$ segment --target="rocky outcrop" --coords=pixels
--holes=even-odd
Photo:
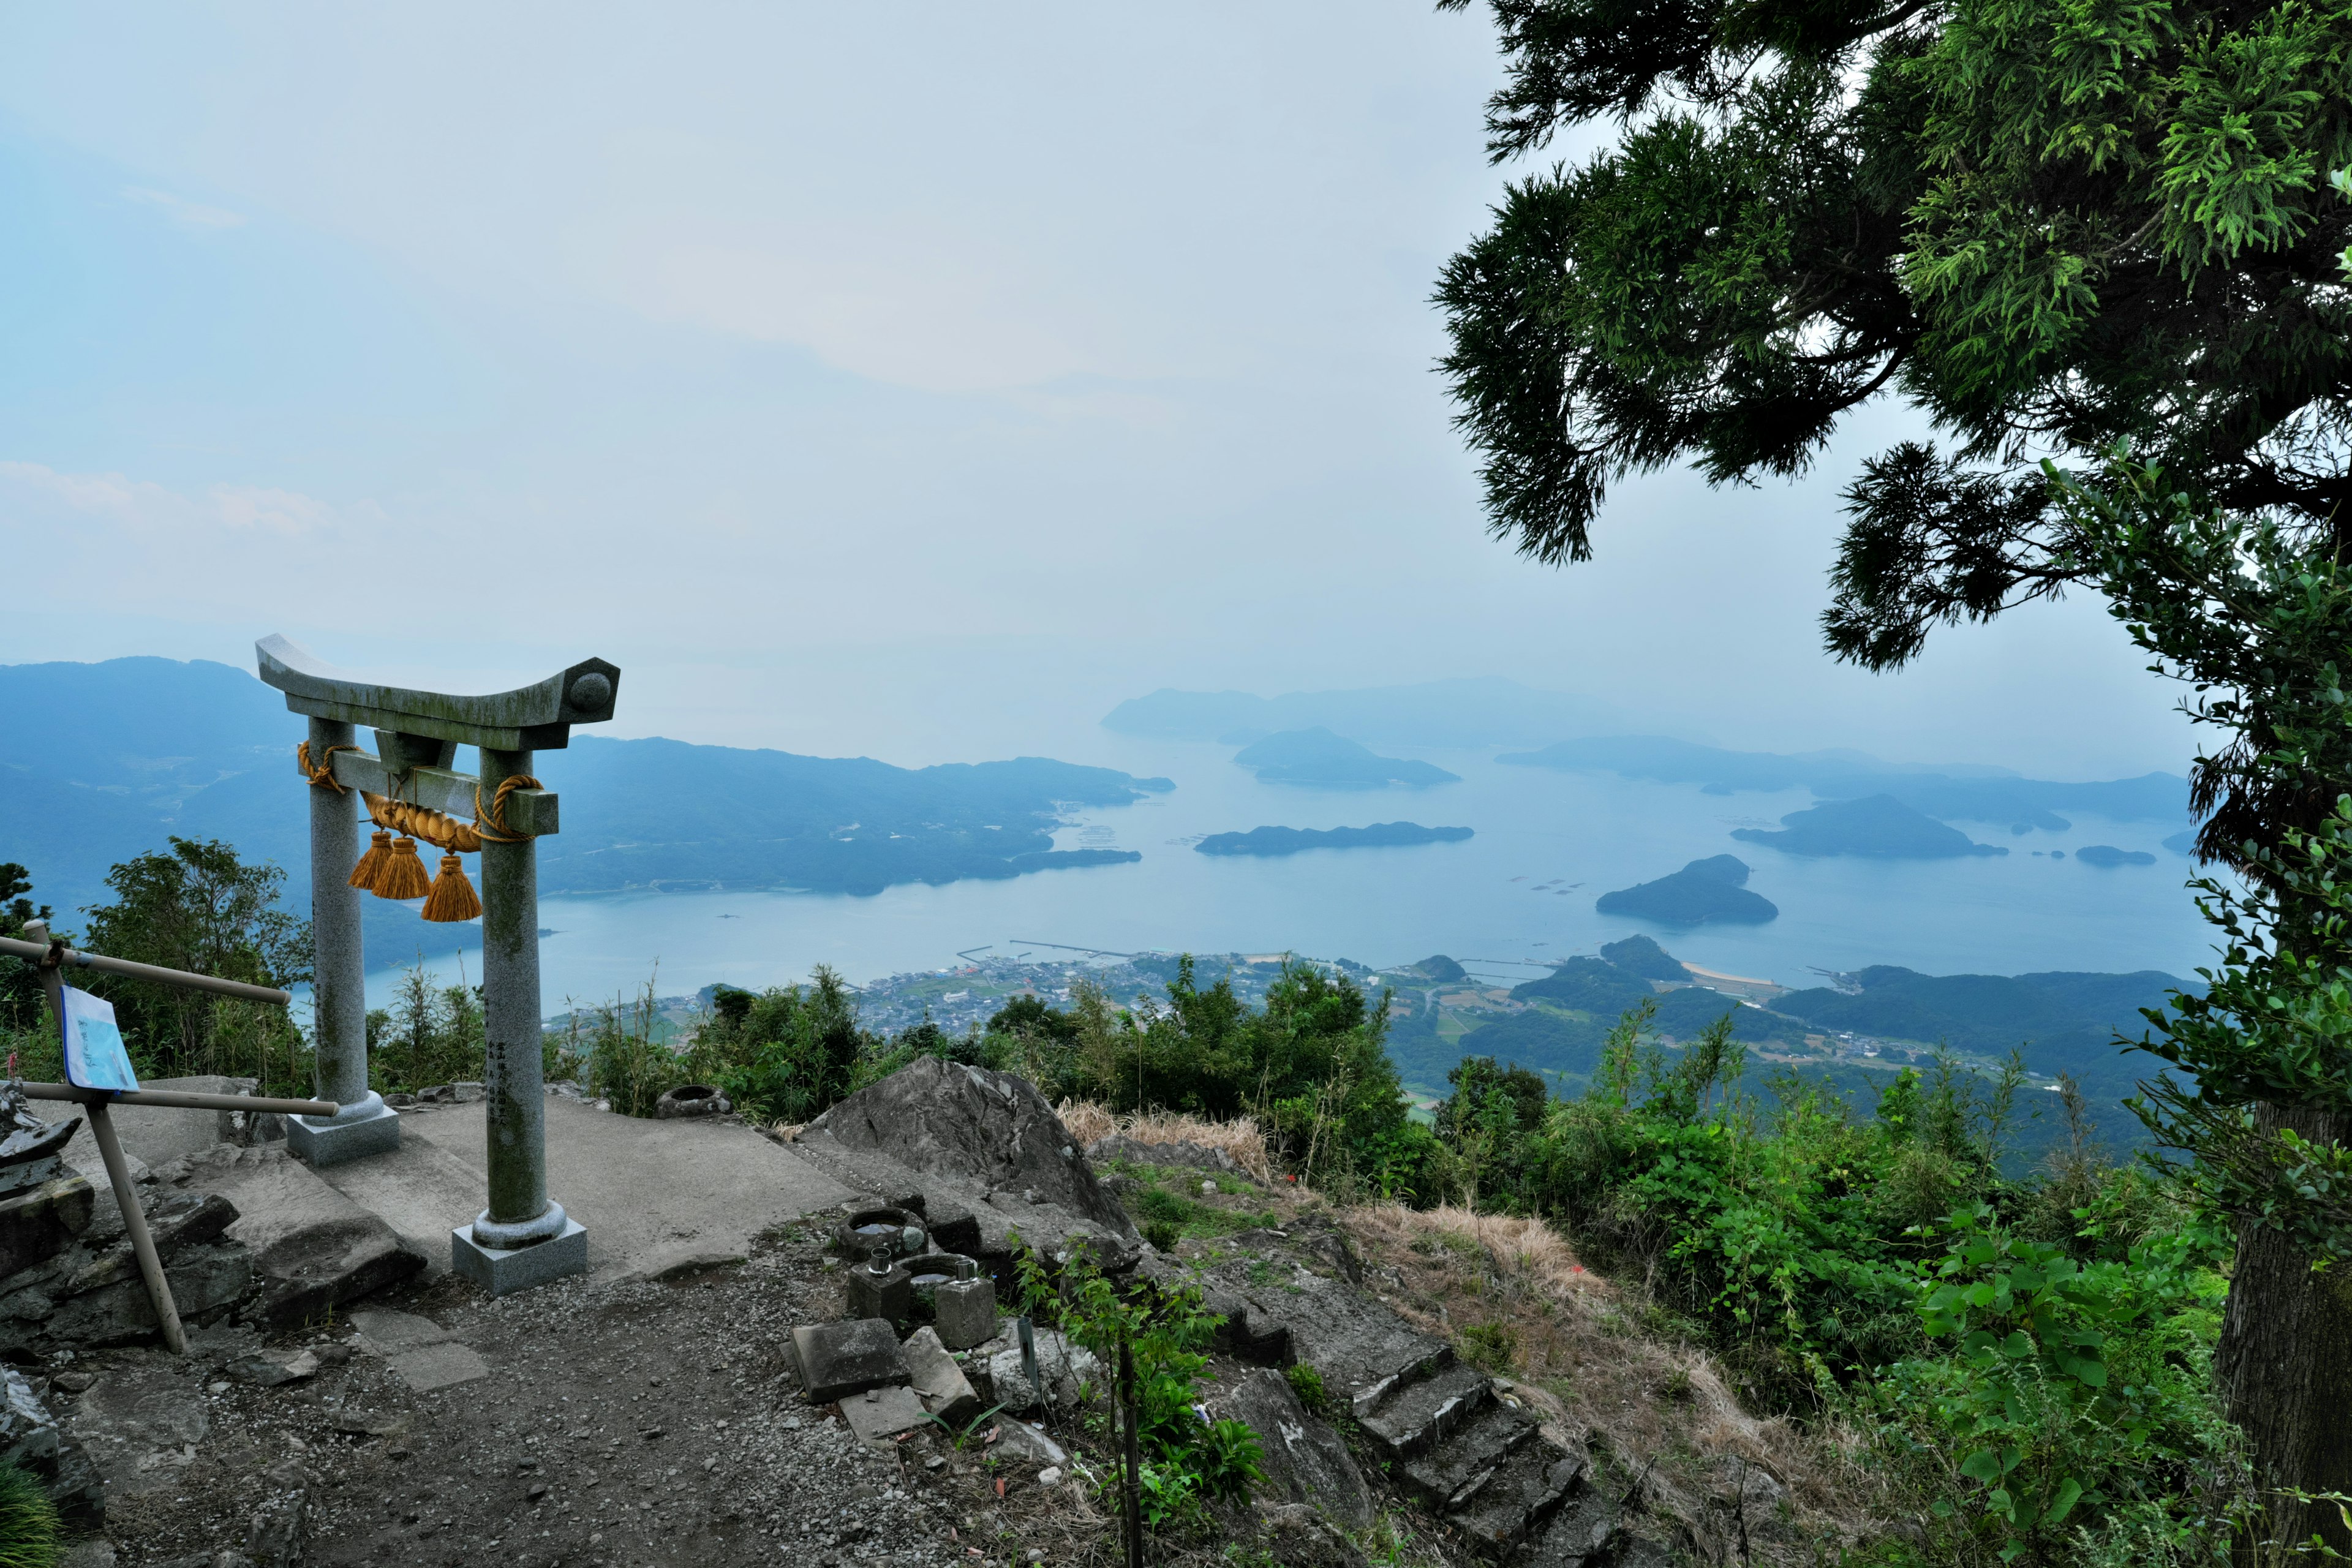
[[[979,1187],[985,1195],[1016,1195],[1024,1205],[1055,1207],[1131,1241],[1137,1235],[1126,1214],[1101,1188],[1084,1153],[1040,1092],[1024,1079],[925,1057],[831,1108],[804,1129],[799,1142],[812,1153],[831,1147],[849,1155],[878,1155],[912,1173]]]
[[[1268,1495],[1277,1501],[1310,1505],[1321,1515],[1352,1531],[1369,1526],[1374,1512],[1372,1496],[1343,1438],[1334,1429],[1305,1410],[1286,1377],[1267,1369],[1247,1373],[1211,1408],[1213,1415],[1246,1424],[1259,1437]]]
[[[0,1365],[0,1464],[13,1465],[38,1479],[69,1523],[93,1522],[103,1511],[103,1489],[100,1478],[77,1442],[64,1433],[31,1383],[16,1370]]]
[[[255,1290],[236,1316],[270,1331],[293,1327],[417,1274],[426,1266],[423,1258],[405,1249],[386,1222],[325,1183],[281,1143],[241,1147],[220,1143],[166,1164],[155,1171],[158,1187],[232,1205],[227,1237],[250,1250]]]

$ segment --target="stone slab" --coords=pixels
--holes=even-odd
[[[486,1202],[486,1180],[480,1169],[436,1142],[417,1135],[418,1125],[436,1120],[436,1115],[410,1115],[403,1119],[404,1132],[399,1147],[371,1159],[314,1170],[319,1178],[383,1220],[399,1238],[403,1247],[421,1258],[427,1277],[438,1277],[449,1269],[451,1254],[445,1238],[453,1225],[470,1222]]]
[[[272,1331],[322,1318],[332,1309],[416,1275],[422,1264],[383,1221],[335,1189],[279,1143],[243,1149],[219,1144],[166,1168],[173,1184],[189,1191],[219,1194],[235,1205],[238,1216],[226,1235],[251,1250],[259,1295],[240,1315]]]
[[[847,1201],[855,1194],[797,1153],[741,1125],[704,1119],[656,1121],[599,1111],[564,1095],[549,1095],[544,1105],[549,1194],[590,1230],[589,1274],[598,1283],[656,1273],[686,1254],[745,1254],[761,1232]],[[470,1175],[470,1188],[458,1205],[437,1214],[434,1250],[450,1256],[437,1238],[481,1211],[487,1195],[487,1137],[483,1106],[470,1103],[408,1112],[403,1116],[404,1148],[399,1154],[322,1173],[352,1192],[393,1221],[386,1207],[414,1201],[403,1188],[412,1177],[429,1184],[436,1202],[443,1201],[449,1163],[410,1160],[425,1147]],[[394,1221],[405,1235],[408,1219]]]
[[[921,1399],[910,1389],[903,1386],[881,1386],[841,1399],[843,1415],[860,1442],[887,1450],[893,1446],[888,1440],[898,1434],[928,1424]]]
[[[68,1426],[103,1479],[109,1501],[182,1486],[185,1471],[197,1461],[200,1448],[211,1431],[202,1383],[185,1374],[177,1358],[153,1352],[122,1359],[77,1400]]]
[[[903,1351],[889,1322],[874,1319],[795,1327],[792,1342],[804,1396],[813,1404],[824,1405],[881,1386],[907,1384],[912,1375]]]
[[[982,1412],[982,1405],[961,1366],[948,1351],[932,1327],[927,1326],[917,1329],[901,1346],[910,1374],[910,1385],[922,1403],[923,1408],[959,1430]]]
[[[1010,1325],[1002,1335],[973,1351],[968,1366],[984,1370],[989,1387],[981,1391],[983,1399],[1014,1414],[1024,1414],[1046,1402],[1065,1406],[1078,1402],[1081,1385],[1088,1383],[1099,1391],[1103,1384],[1101,1363],[1085,1347],[1067,1343],[1057,1331],[1039,1328],[1033,1334],[1038,1380],[1043,1385],[1043,1401],[1025,1373],[1023,1354]]]
[[[1374,1511],[1372,1496],[1345,1442],[1332,1427],[1306,1412],[1284,1374],[1260,1368],[1243,1376],[1213,1409],[1217,1416],[1244,1423],[1258,1435],[1267,1490],[1277,1501],[1309,1504],[1328,1518],[1353,1531],[1369,1526]]]
[[[334,1166],[380,1156],[398,1151],[402,1142],[399,1114],[388,1107],[381,1107],[379,1114],[350,1121],[315,1121],[299,1116],[286,1119],[285,1138],[295,1155],[315,1168]]]
[[[409,1348],[386,1358],[388,1363],[415,1392],[427,1392],[487,1377],[489,1366],[473,1349],[451,1341]]]
[[[94,1193],[89,1179],[77,1174],[61,1176],[0,1196],[0,1279],[54,1257],[90,1226],[94,1213]]]
[[[494,1296],[502,1296],[589,1272],[589,1250],[586,1228],[578,1219],[567,1217],[562,1230],[549,1239],[528,1247],[507,1249],[487,1247],[473,1240],[470,1223],[451,1230],[452,1271]]]
[[[389,1309],[363,1309],[351,1314],[350,1321],[370,1349],[387,1356],[396,1352],[446,1342],[451,1337],[447,1331],[426,1318]]]

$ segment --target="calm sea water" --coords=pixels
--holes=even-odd
[[[1961,825],[2011,855],[1935,862],[1802,859],[1727,837],[1813,804],[1809,794],[1706,795],[1697,789],[1496,764],[1486,753],[1414,752],[1463,775],[1463,783],[1426,789],[1320,790],[1260,784],[1217,744],[1140,741],[1101,732],[1056,754],[1175,780],[1175,793],[1085,814],[1057,835],[1059,847],[1107,846],[1140,851],[1141,862],[935,888],[900,887],[871,898],[728,890],[546,901],[542,988],[548,1012],[634,990],[656,973],[665,995],[719,981],[752,987],[800,981],[825,963],[857,983],[897,972],[949,966],[963,950],[1055,954],[1041,942],[1113,951],[1295,952],[1387,965],[1444,952],[1496,975],[1535,973],[1515,965],[1574,953],[1646,930],[1677,956],[1717,970],[1803,985],[1812,972],[1895,963],[1931,973],[2162,969],[2182,976],[2210,958],[2210,941],[2184,886],[2193,864],[2157,843],[2178,826],[2076,819],[2072,832],[2011,837],[2004,826]],[[1780,919],[1762,927],[1675,929],[1598,915],[1595,897],[1727,851],[1753,868],[1748,886],[1780,906]],[[1474,827],[1466,843],[1316,852],[1267,859],[1201,856],[1185,839],[1267,825],[1318,828],[1397,820]],[[2101,869],[2078,863],[2070,852],[2100,842],[2158,853],[2157,865]],[[438,973],[479,975],[478,952],[433,964]],[[370,976],[379,1000],[395,972]],[[2070,850],[2063,861],[2032,856],[2034,848]],[[1533,890],[1557,879],[1568,890]]]

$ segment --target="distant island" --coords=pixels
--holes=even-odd
[[[1783,830],[1737,829],[1730,836],[1743,841],[1767,845],[1789,853],[1811,857],[1849,856],[1877,858],[1942,858],[2008,855],[2006,847],[1984,845],[1885,794],[1856,800],[1834,802],[1782,816]]]
[[[1308,849],[1402,846],[1465,840],[1474,836],[1472,828],[1458,826],[1430,827],[1401,821],[1360,827],[1342,827],[1326,830],[1300,829],[1280,826],[1261,826],[1245,833],[1231,832],[1208,836],[1194,846],[1198,853],[1223,856],[1284,856]]]
[[[1975,764],[1892,764],[1864,752],[1840,750],[1792,754],[1735,752],[1657,736],[1621,735],[1558,742],[1535,752],[1502,754],[1500,763],[1570,771],[1607,772],[1629,778],[1698,784],[1708,794],[1806,788],[1822,800],[1850,799],[1885,794],[1939,821],[1956,819],[2007,825],[2014,831],[2065,831],[2071,825],[2061,812],[2077,809],[2117,820],[2176,823],[2189,818],[2187,780],[2162,772],[2113,781],[2070,783],[2025,778],[2005,769]]]
[[[1677,924],[1724,923],[1765,923],[1776,919],[1780,911],[1770,901],[1744,888],[1750,868],[1733,856],[1723,855],[1692,861],[1677,873],[1629,889],[1605,893],[1596,902],[1597,911]]]
[[[1612,702],[1530,688],[1503,678],[1472,678],[1393,687],[1291,693],[1271,698],[1238,691],[1206,692],[1165,689],[1121,702],[1100,721],[1107,730],[1132,735],[1243,744],[1279,731],[1324,727],[1380,745],[1459,748],[1542,744],[1560,736],[1622,730],[1630,710]]]
[[[1394,783],[1422,786],[1459,781],[1458,775],[1424,762],[1380,757],[1364,746],[1319,727],[1270,734],[1242,750],[1234,761],[1255,771],[1262,781],[1344,786],[1378,786]]]
[[[2126,865],[2154,865],[2158,857],[2148,852],[2126,850],[2112,846],[2095,845],[2079,848],[2074,855],[2079,861],[2099,867],[2116,867]]]

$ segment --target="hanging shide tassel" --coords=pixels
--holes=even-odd
[[[461,858],[453,853],[442,856],[439,874],[434,882],[422,912],[423,919],[432,922],[451,923],[474,920],[483,914],[482,906],[464,871]]]
[[[432,883],[416,853],[415,840],[404,836],[395,840],[380,872],[373,890],[378,897],[394,900],[404,900],[425,897],[431,892]]]
[[[357,864],[348,880],[349,887],[367,891],[375,890],[379,879],[390,857],[391,833],[377,830],[373,835],[372,846]]]

